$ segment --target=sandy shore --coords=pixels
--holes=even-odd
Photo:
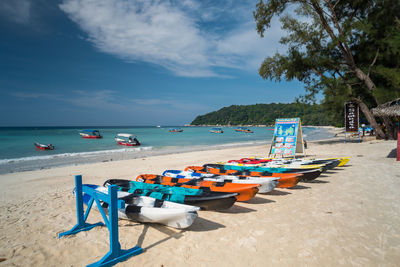
[[[398,266],[400,259],[400,163],[388,155],[395,147],[395,141],[369,141],[344,144],[342,139],[308,143],[307,155],[322,157],[352,156],[348,166],[328,172],[312,183],[303,183],[292,189],[279,189],[256,197],[247,203],[239,203],[225,212],[199,211],[199,217],[191,227],[185,230],[179,230],[158,225],[146,225],[128,221],[119,221],[120,240],[122,248],[130,248],[136,245],[143,246],[145,252],[117,266],[302,266]],[[108,178],[133,178],[142,173],[160,173],[166,169],[181,169],[188,165],[195,165],[250,156],[266,156],[270,147],[256,146],[158,156],[146,158],[90,164],[0,175],[0,197],[1,201],[0,226],[0,258],[4,259],[0,266],[81,266],[95,262],[108,252],[108,228],[100,227],[58,240],[58,233],[68,230],[76,223],[75,200],[71,193],[74,183],[74,175],[82,173],[84,183],[102,184]],[[89,222],[101,221],[101,217],[96,211],[89,215]]]

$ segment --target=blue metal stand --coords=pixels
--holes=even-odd
[[[123,208],[125,204],[123,200],[118,200],[117,195],[117,186],[113,185],[109,187],[108,194],[104,194],[86,186],[82,186],[82,176],[80,175],[75,176],[77,215],[77,224],[70,230],[59,234],[59,238],[65,235],[75,234],[82,231],[87,231],[97,226],[105,225],[101,222],[94,224],[85,223],[94,202],[95,201],[100,212],[109,231],[110,237],[110,250],[100,261],[87,265],[92,267],[99,266],[111,266],[143,252],[142,247],[136,246],[127,250],[122,250],[120,246],[118,230],[118,207]],[[82,192],[91,196],[86,212],[83,212],[83,197]],[[109,204],[109,221],[105,212],[102,207],[100,201],[105,202]]]

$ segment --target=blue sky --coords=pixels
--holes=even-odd
[[[278,43],[283,33],[277,20],[262,39],[258,36],[252,14],[257,1],[207,1],[183,0],[179,1],[121,0],[1,0],[0,5],[0,113],[0,126],[135,125],[182,125],[190,122],[197,116],[234,104],[241,105],[276,102],[287,103],[304,93],[304,86],[298,82],[274,82],[262,80],[258,73],[258,68],[265,57],[286,49]]]

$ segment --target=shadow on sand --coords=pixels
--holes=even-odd
[[[175,239],[179,239],[184,236],[184,232],[189,231],[203,232],[208,231],[216,230],[220,228],[225,228],[225,225],[220,224],[200,217],[198,217],[195,221],[189,228],[185,229],[175,229],[165,226],[157,224],[145,224],[141,234],[138,239],[137,246],[142,247],[145,237],[150,226],[168,236],[143,248],[144,252],[152,248],[173,238]]]
[[[171,229],[164,226],[153,224],[155,225],[151,225],[151,227],[152,227],[167,235],[168,236],[164,238],[144,248],[143,248],[143,252],[145,252],[151,248],[156,246],[173,238],[178,239],[182,237],[183,237],[183,233],[187,230],[181,230],[175,231]],[[146,224],[144,227],[142,232],[138,239],[137,246],[138,246],[142,247],[143,242],[150,225]]]
[[[397,158],[397,148],[394,149],[390,152],[389,153],[387,156],[387,158]]]
[[[220,224],[213,221],[208,220],[200,217],[198,217],[195,221],[187,230],[190,231],[200,232],[211,231],[216,230],[221,228],[225,228],[225,225]]]
[[[217,212],[224,213],[234,214],[239,213],[244,213],[255,212],[256,210],[250,208],[244,207],[237,205],[235,205],[230,208],[225,210],[220,210]],[[250,202],[245,202],[248,203]]]
[[[282,196],[287,195],[292,194],[292,193],[284,191],[282,191],[274,189],[274,190],[271,191],[266,194],[269,195]]]
[[[268,199],[261,197],[257,196],[253,198],[248,201],[247,201],[243,203],[256,204],[263,204],[275,202],[276,201]],[[257,194],[265,195],[268,193],[259,193]]]
[[[318,184],[318,183],[322,184],[329,183],[329,181],[319,180],[314,180],[310,181],[304,181],[305,183],[309,183],[309,184],[313,183]]]
[[[292,190],[297,190],[310,189],[311,187],[301,185],[297,185],[295,186],[287,189]]]
[[[328,170],[322,173],[326,174],[334,174],[338,172],[336,171]]]

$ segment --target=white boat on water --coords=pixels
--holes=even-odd
[[[139,141],[137,140],[136,135],[131,134],[127,133],[119,133],[115,138],[115,139],[119,145],[128,146],[139,146],[141,145]]]

